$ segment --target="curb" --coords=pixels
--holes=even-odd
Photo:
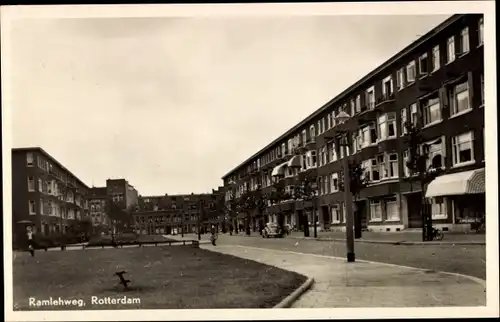
[[[275,306],[272,308],[290,308],[292,304],[296,301],[305,293],[311,288],[314,283],[314,278],[310,277],[304,283],[288,296]]]
[[[430,245],[428,246],[435,245],[486,245],[486,241],[458,241],[454,242],[444,241],[416,242],[408,241],[398,241],[376,240],[371,240],[355,239],[355,242],[362,243],[380,244],[399,245],[416,245],[423,246]],[[289,237],[295,239],[307,240],[326,241],[330,241],[345,242],[347,239],[330,238],[326,238],[298,237]]]

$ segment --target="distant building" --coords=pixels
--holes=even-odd
[[[89,210],[87,199],[89,187],[70,171],[40,147],[20,148],[12,149],[12,216],[13,242],[16,243],[16,238],[23,238],[27,223],[31,221],[34,233],[46,236],[57,234],[65,234],[71,231],[75,224],[88,218]]]
[[[91,187],[89,193],[88,200],[90,211],[90,217],[93,225],[98,231],[98,227],[104,230],[109,227],[110,221],[106,211],[106,206],[108,199],[107,191],[106,187]]]
[[[222,207],[223,203],[224,194],[218,190],[208,194],[169,195],[159,196],[140,196],[138,200],[138,204],[133,214],[135,227],[135,231],[139,234],[171,234],[177,232],[192,233],[197,232],[198,223],[202,229],[208,230],[211,224],[219,224],[224,216]]]

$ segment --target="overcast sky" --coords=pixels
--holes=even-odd
[[[346,16],[210,18],[119,18],[21,20],[12,24],[11,37],[13,140],[13,147],[40,146],[57,159],[88,185],[101,186],[109,178],[125,178],[144,195],[153,195],[208,192],[222,184],[221,177],[339,93],[413,41],[443,21],[447,16]]]

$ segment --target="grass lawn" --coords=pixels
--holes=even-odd
[[[18,253],[13,262],[13,294],[14,310],[46,310],[103,309],[182,309],[237,308],[271,308],[291,293],[306,280],[304,276],[248,260],[187,246],[166,246],[160,247],[58,251],[37,251],[34,258],[27,253]],[[55,300],[59,299],[66,300],[74,299],[83,301],[86,305],[49,306],[37,307],[29,306],[29,298],[40,300],[49,300],[51,296]],[[92,304],[92,296],[102,299],[110,298],[119,300],[125,296],[129,299],[137,298],[141,303],[123,304]],[[114,272],[127,271],[124,278],[131,279],[130,290],[125,291]]]

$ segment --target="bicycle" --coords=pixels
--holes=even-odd
[[[432,240],[436,240],[440,241],[444,238],[444,234],[442,230],[437,228],[432,227]]]

